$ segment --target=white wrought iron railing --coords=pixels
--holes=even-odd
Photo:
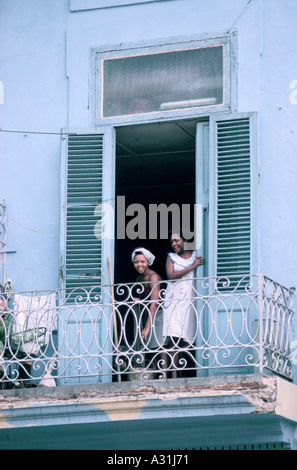
[[[154,287],[158,292],[158,299],[152,302],[149,296],[145,297],[145,286],[138,283],[75,289],[69,292],[59,289],[50,291],[17,293],[12,291],[0,293],[0,387],[20,386],[25,384],[58,385],[131,380],[136,377],[147,378],[161,378],[181,376],[199,376],[234,373],[249,373],[271,371],[292,380],[291,352],[290,345],[293,341],[292,320],[292,291],[261,274],[238,277],[196,278],[190,294],[185,301],[175,295],[175,286],[182,286],[182,281],[164,281]],[[181,342],[177,336],[169,342],[164,325],[171,321],[169,313],[174,311],[179,310],[178,324],[185,328],[186,320],[192,314],[192,323],[188,322],[188,339]],[[153,305],[157,308],[147,338],[143,339],[142,334]]]

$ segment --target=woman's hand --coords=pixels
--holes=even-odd
[[[192,266],[194,267],[192,268],[195,268],[199,266],[200,265],[204,264],[204,258],[202,256],[198,256],[194,261]]]
[[[148,333],[149,335],[150,327],[148,326],[146,326],[143,330],[141,334],[142,340],[143,338],[146,342],[147,339]]]

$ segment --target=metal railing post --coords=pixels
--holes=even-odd
[[[264,277],[262,273],[258,273],[258,281],[259,303],[258,310],[259,328],[259,370],[260,374],[263,374],[264,366],[264,348],[263,327],[263,319],[264,301],[263,296],[264,298]]]

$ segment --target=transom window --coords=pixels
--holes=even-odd
[[[90,56],[91,73],[90,78],[90,124],[96,126],[108,122],[112,124],[132,122],[146,122],[162,118],[179,118],[184,116],[188,118],[204,114],[208,115],[215,112],[232,111],[232,104],[237,103],[236,90],[236,79],[237,75],[236,64],[236,48],[237,40],[235,32],[227,32],[211,38],[191,36],[171,39],[156,40],[150,43],[132,44],[123,44],[110,47],[92,48]]]
[[[223,45],[178,51],[150,54],[103,60],[103,118],[114,116],[120,116],[147,113],[205,106],[223,105]]]

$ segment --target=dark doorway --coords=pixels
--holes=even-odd
[[[124,195],[125,207],[137,203],[144,206],[148,215],[150,204],[178,204],[181,209],[182,204],[187,204],[194,208],[195,200],[195,160],[196,120],[186,120],[182,121],[120,127],[116,129],[116,197]],[[149,239],[149,221],[146,225],[146,239],[136,239],[132,240],[128,238],[115,240],[115,268],[114,279],[115,283],[135,282],[136,274],[131,261],[131,254],[135,247],[143,246],[152,251],[156,258],[152,267],[165,279],[165,260],[170,247],[167,239]],[[132,218],[126,217],[126,223]]]

